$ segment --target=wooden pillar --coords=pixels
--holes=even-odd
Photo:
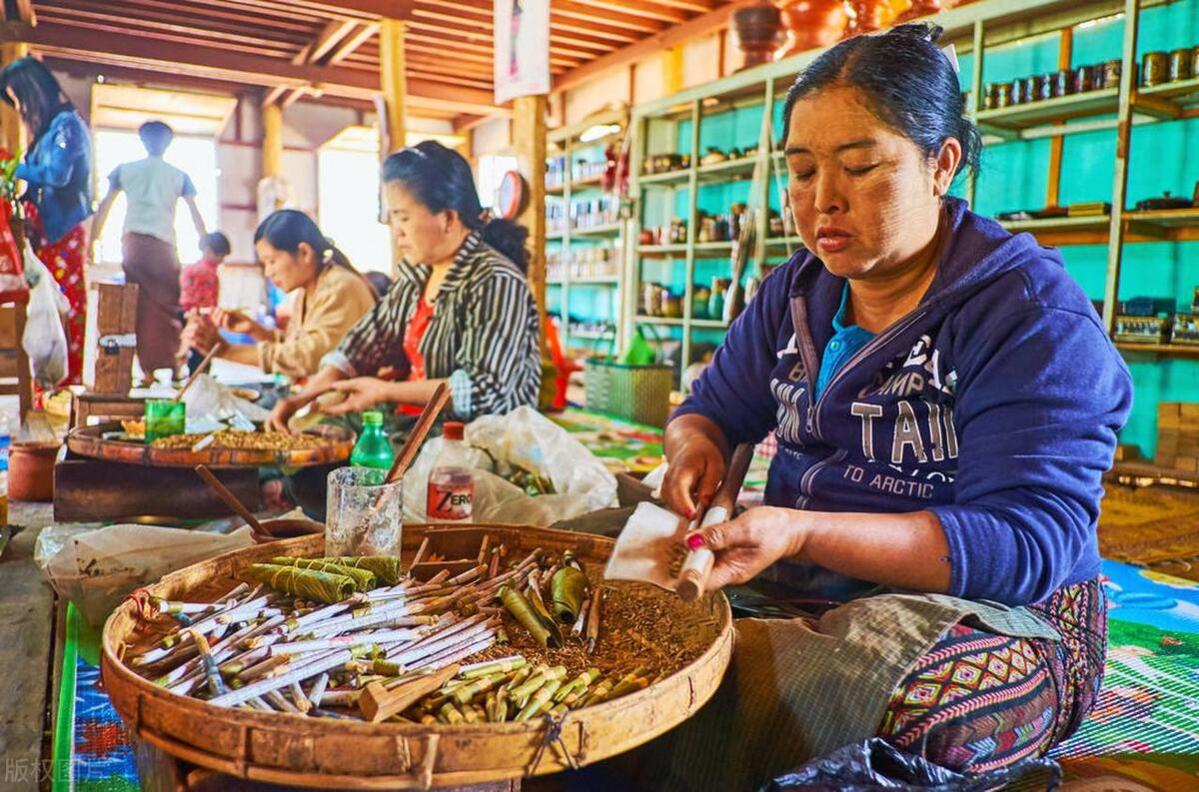
[[[684,50],[682,46],[672,48],[662,51],[662,69],[663,95],[669,96],[681,91],[684,86],[684,77],[683,60]]]
[[[282,108],[277,104],[271,104],[262,108],[263,143],[262,152],[262,174],[263,178],[282,176],[283,143],[282,126]]]
[[[25,149],[27,145],[27,134],[16,110],[6,103],[0,103],[0,144],[10,152],[14,154]],[[16,60],[29,54],[29,46],[24,42],[5,42],[0,47],[0,68]]]
[[[384,155],[406,147],[406,63],[404,42],[406,23],[395,19],[383,19],[379,34],[381,83],[386,109],[387,149]]]
[[[542,330],[541,341],[543,358],[546,353],[546,283],[545,260],[546,234],[545,202],[546,118],[547,101],[544,95],[517,97],[514,101],[513,138],[519,171],[527,183],[529,193],[526,207],[517,220],[529,230],[528,246],[530,251],[528,278],[538,306]]]
[[[1064,136],[1058,135],[1051,138],[1047,184],[1046,206],[1055,206],[1059,205],[1064,140]],[[1071,69],[1073,41],[1073,28],[1065,28],[1060,32],[1058,58],[1058,69]]]

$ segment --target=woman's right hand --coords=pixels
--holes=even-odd
[[[671,510],[693,520],[699,510],[711,502],[724,475],[725,467],[725,456],[717,442],[704,432],[687,432],[685,439],[669,445],[669,465],[662,487],[662,496]]]
[[[288,422],[295,413],[304,406],[304,402],[292,397],[284,397],[277,401],[266,422],[265,428],[269,431],[275,431],[290,434]]]
[[[213,311],[212,318],[216,325],[232,333],[247,334],[252,334],[261,327],[256,321],[239,312],[217,308]]]

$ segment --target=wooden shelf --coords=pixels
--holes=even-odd
[[[667,326],[677,326],[681,327],[684,323],[683,319],[639,315],[634,318],[636,323]]]
[[[671,243],[673,244],[653,245],[642,245],[638,247],[638,254],[648,256],[668,256],[674,254],[686,254],[688,245],[684,243]]]
[[[1156,86],[1137,88],[1134,97],[1134,105],[1140,99],[1147,97],[1169,101],[1177,107],[1182,108],[1199,105],[1199,76],[1186,80],[1167,83]]]
[[[688,181],[691,172],[690,168],[686,168],[667,172],[641,175],[638,179],[639,185],[672,184]]]
[[[1012,233],[1026,231],[1034,234],[1042,244],[1054,246],[1105,244],[1110,237],[1110,217],[1106,215],[1095,216],[1050,218],[1001,222],[1003,226]],[[1199,207],[1174,210],[1146,211],[1126,211],[1123,215],[1126,243],[1136,243],[1162,241],[1191,241],[1199,239]]]
[[[562,195],[565,191],[565,184],[558,184],[551,186],[546,186],[545,190],[547,195]]]
[[[1075,94],[1000,108],[979,111],[977,119],[982,130],[1003,136],[1007,133],[1043,126],[1076,118],[1114,113],[1118,110],[1119,92],[1115,87]]]
[[[697,169],[697,177],[699,181],[706,183],[750,178],[757,162],[756,155],[751,157],[744,157],[706,165],[700,165]]]
[[[623,223],[615,223],[583,228],[572,228],[571,233],[572,237],[601,236],[617,236],[622,232]]]
[[[690,323],[693,328],[728,330],[729,324],[722,320],[704,319],[692,319]]]
[[[583,189],[587,189],[600,186],[602,182],[602,176],[595,176],[582,179],[572,180],[570,185],[572,192]]]
[[[1188,344],[1158,344],[1116,341],[1115,346],[1122,352],[1129,354],[1140,354],[1158,357],[1165,357],[1185,359],[1199,359],[1199,344],[1192,345]]]
[[[546,233],[546,241],[558,241],[563,239],[564,235],[564,231],[552,231]]]
[[[696,242],[694,246],[697,256],[701,254],[707,256],[718,255],[724,253],[731,253],[733,246],[732,241],[716,241],[714,242]]]

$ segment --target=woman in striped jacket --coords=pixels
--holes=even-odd
[[[483,414],[502,414],[522,405],[536,405],[541,375],[537,308],[526,278],[525,228],[508,221],[485,218],[468,163],[461,155],[433,140],[391,154],[382,166],[390,223],[396,245],[402,256],[393,287],[323,360],[303,391],[278,403],[268,425],[284,431],[290,416],[328,390],[343,391],[346,400],[322,409],[331,416],[356,413],[381,403],[397,404],[401,411],[419,411],[442,381],[450,382],[454,416],[466,421]]]

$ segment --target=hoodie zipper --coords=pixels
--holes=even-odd
[[[926,315],[929,310],[925,307],[911,314],[904,320],[870,341],[844,364],[831,379],[812,408],[810,414],[814,423],[809,425],[809,430],[821,443],[825,441],[822,435],[820,425],[820,409],[823,402],[836,383],[866,357],[874,353],[879,347],[888,342],[897,335],[906,330]]]
[[[796,500],[796,509],[806,509],[811,497],[811,485],[819,471],[829,465],[839,464],[849,455],[844,449],[840,449],[829,456],[813,464],[804,474],[801,478],[800,485],[801,496]]]

